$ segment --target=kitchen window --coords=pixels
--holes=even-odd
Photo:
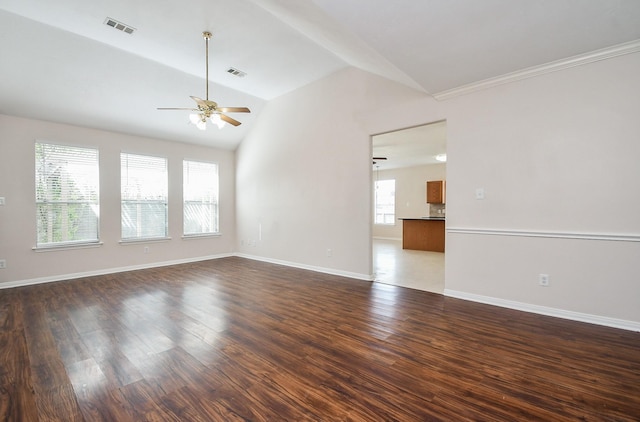
[[[375,224],[388,225],[395,225],[395,182],[394,178],[389,180],[381,180],[375,181],[375,218],[374,220]]]

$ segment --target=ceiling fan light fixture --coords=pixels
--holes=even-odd
[[[210,116],[210,118],[211,122],[217,125],[219,129],[221,129],[225,126],[225,122],[221,119],[219,114],[215,113]]]
[[[158,108],[158,110],[190,110],[197,113],[191,113],[189,117],[191,123],[201,130],[206,130],[206,121],[209,119],[221,129],[228,123],[234,126],[238,126],[242,123],[222,113],[250,113],[249,107],[219,107],[215,101],[209,100],[209,41],[213,35],[209,32],[205,30],[202,34],[205,41],[205,89],[206,95],[204,100],[194,96],[190,96],[196,103],[196,108]]]
[[[194,113],[193,113],[189,115],[190,122],[195,125],[196,125],[202,120],[200,114]]]
[[[196,126],[198,129],[203,131],[206,130],[206,120],[200,120],[197,124],[196,122]]]

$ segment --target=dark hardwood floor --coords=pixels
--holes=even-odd
[[[238,258],[225,259],[73,280],[0,291],[0,417],[13,421],[213,421],[310,420],[319,421],[539,420],[640,421],[640,333],[630,332],[488,306],[409,289],[354,280]]]

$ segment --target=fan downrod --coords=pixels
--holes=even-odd
[[[209,86],[208,82],[209,78],[208,79],[209,71],[209,40],[210,40],[212,36],[211,32],[207,31],[203,31],[202,35],[205,40],[205,54],[206,60],[205,58],[206,68],[206,99],[208,102],[209,98]]]

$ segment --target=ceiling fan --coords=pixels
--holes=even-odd
[[[251,113],[248,107],[219,107],[216,102],[209,100],[209,83],[208,79],[209,63],[209,41],[213,35],[206,31],[201,34],[205,40],[206,68],[206,97],[204,100],[194,96],[190,96],[196,103],[196,108],[158,108],[158,110],[188,110],[196,112],[189,115],[191,123],[195,124],[198,129],[205,130],[207,119],[221,128],[225,125],[225,122],[229,123],[234,126],[240,126],[240,122],[222,113]]]
[[[376,165],[377,163],[376,159],[377,160],[387,160],[387,157],[373,157],[373,165]]]

